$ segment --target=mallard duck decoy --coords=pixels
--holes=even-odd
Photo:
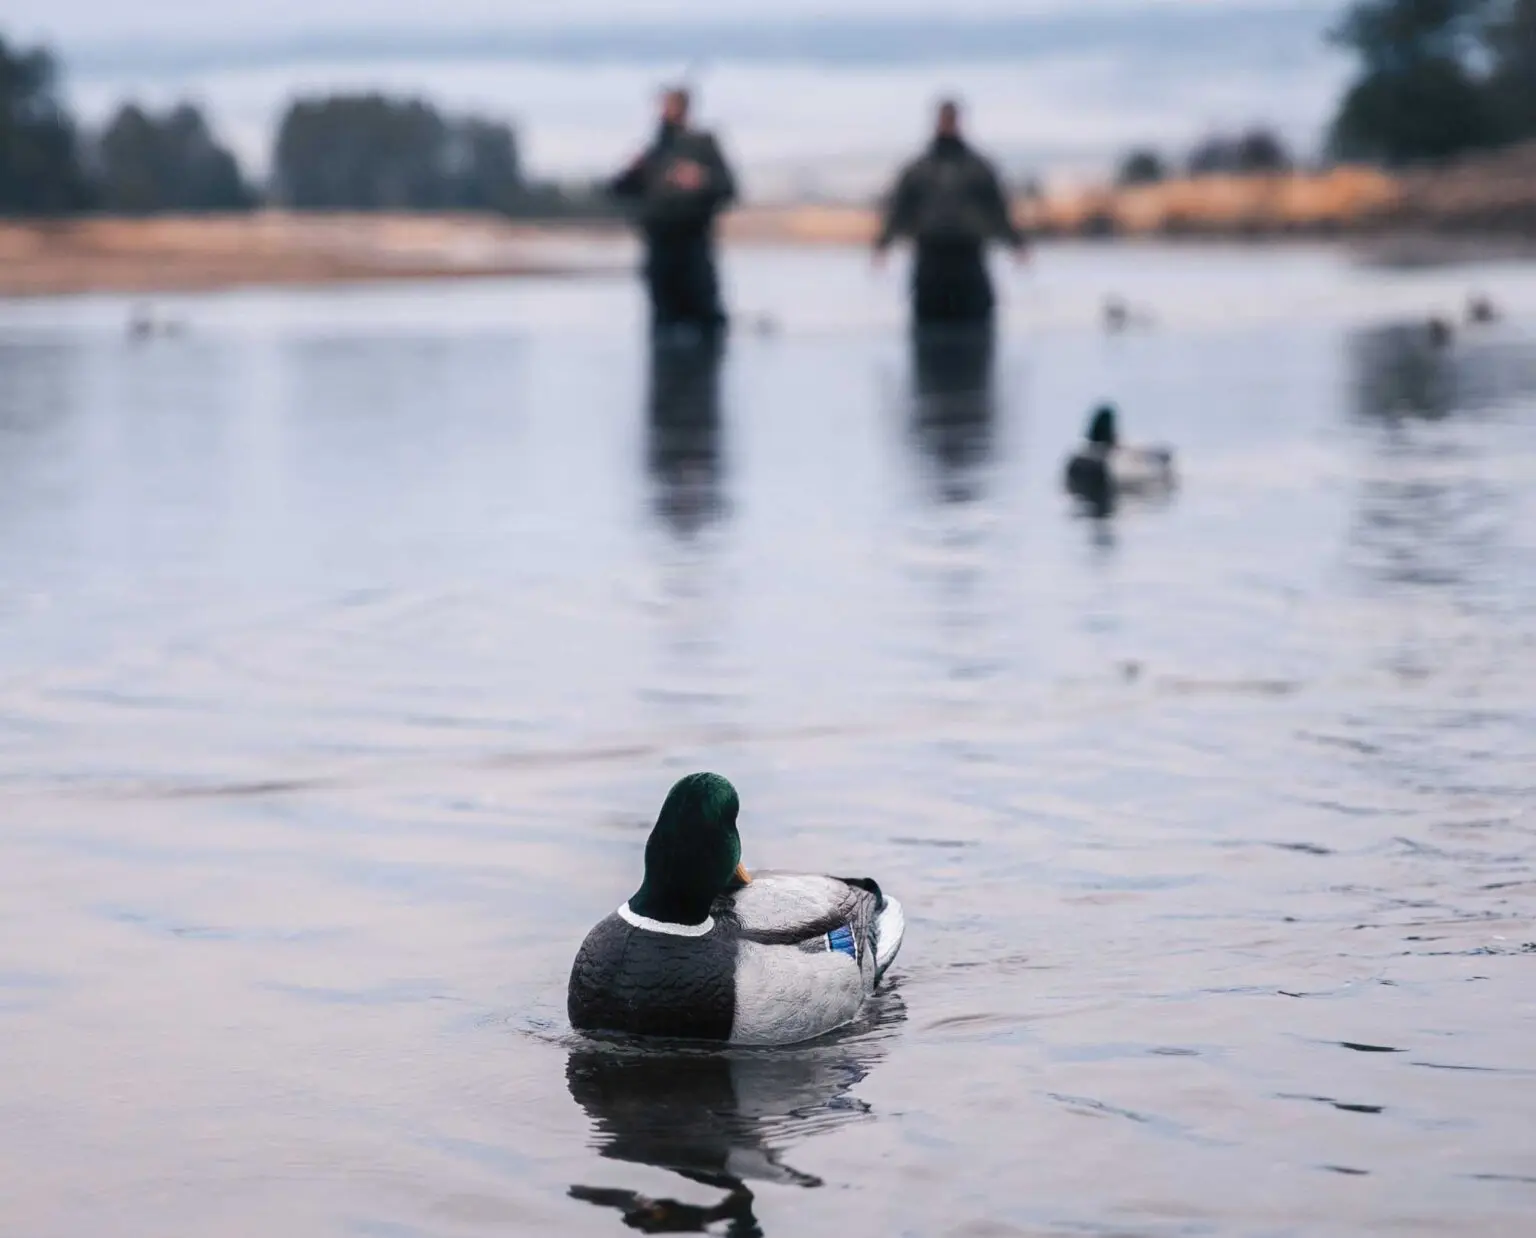
[[[1469,323],[1479,325],[1485,325],[1497,321],[1500,315],[1495,303],[1486,294],[1474,294],[1468,298],[1466,316]]]
[[[1172,449],[1164,446],[1139,447],[1120,444],[1114,405],[1105,404],[1094,410],[1083,443],[1068,460],[1064,473],[1064,483],[1067,491],[1101,511],[1108,511],[1118,497],[1127,494],[1149,494],[1165,492],[1175,484]]]
[[[789,1044],[816,1037],[853,1021],[897,955],[906,927],[902,907],[872,880],[780,872],[749,875],[741,863],[737,793],[729,781],[714,773],[696,773],[679,780],[667,795],[645,847],[645,877],[637,892],[589,932],[573,963],[568,986],[568,1016],[576,1030],[697,1039],[744,1044]]]
[[[1104,300],[1102,312],[1103,324],[1106,330],[1112,334],[1135,328],[1147,328],[1152,326],[1154,322],[1153,315],[1147,310],[1132,306],[1119,296],[1111,295]]]

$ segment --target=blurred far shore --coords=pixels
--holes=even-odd
[[[633,266],[625,222],[617,217],[514,218],[486,210],[299,210],[263,207],[243,211],[160,214],[142,217],[94,214],[0,220],[0,297],[41,296],[94,292],[151,293],[240,287],[437,278],[602,275]],[[1135,184],[1022,194],[1014,202],[1015,218],[1037,239],[1282,243],[1288,240],[1340,240],[1357,249],[1362,259],[1396,266],[1536,255],[1536,143],[1435,168],[1395,172],[1363,166],[1342,166],[1324,171],[1202,175]],[[725,245],[866,246],[878,233],[879,211],[873,203],[746,205],[721,221]]]
[[[420,94],[294,89],[239,158],[198,104],[153,87],[159,110],[126,88],[84,124],[69,106],[60,62],[46,46],[25,47],[0,38],[0,296],[191,290],[234,286],[431,277],[592,274],[633,263],[625,219],[602,174],[610,158],[587,140],[586,176],[543,177],[528,169],[518,128],[504,116],[447,110]],[[1036,239],[1236,241],[1341,240],[1374,261],[1405,265],[1536,253],[1536,0],[1355,0],[1322,32],[1311,8],[1285,17],[1233,13],[1203,42],[1161,10],[1145,15],[1147,40],[1120,50],[1150,70],[1177,45],[1210,68],[1275,45],[1300,66],[1331,51],[1354,66],[1318,96],[1334,102],[1331,122],[1287,129],[1206,113],[1197,140],[1173,150],[1168,123],[1148,120],[1159,142],[1118,144],[1119,160],[1066,170],[1021,148],[1001,161],[1017,223]],[[744,159],[744,204],[721,222],[726,244],[866,245],[875,237],[881,193],[900,159],[817,153],[814,124],[789,129],[822,171],[795,188],[753,195],[754,164]],[[918,46],[966,52],[980,73],[991,50],[1038,39],[1044,29],[981,24],[908,28],[890,23],[877,27],[808,26],[781,55],[832,54],[845,43],[892,54]],[[1111,88],[1041,85],[1020,69],[1017,88],[993,89],[993,120],[1062,119]],[[637,98],[633,142],[642,145],[649,122]],[[1285,114],[1273,84],[1253,89]],[[1096,27],[1080,33],[1096,47],[1112,36]],[[729,151],[734,129],[727,117],[719,134]],[[754,41],[734,53],[768,55]]]

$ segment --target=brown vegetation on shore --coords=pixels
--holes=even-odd
[[[734,211],[722,220],[721,233],[726,242],[825,245],[869,245],[875,239],[880,223],[878,212],[870,206],[850,205],[809,205],[770,207],[747,207]]]
[[[632,265],[616,226],[587,223],[543,226],[478,215],[298,214],[272,211],[243,215],[0,223],[0,297],[100,291],[143,292],[395,279],[598,273]],[[1431,255],[1448,245],[1529,245],[1536,240],[1536,143],[1395,175],[1367,167],[1342,167],[1319,173],[1209,176],[1144,185],[1055,192],[1019,202],[1018,220],[1039,236],[1245,237],[1350,235],[1389,249],[1406,237],[1415,256]],[[875,237],[879,214],[867,205],[747,207],[726,218],[722,234],[727,243],[865,245]]]
[[[1248,236],[1339,233],[1360,226],[1394,208],[1403,192],[1397,180],[1375,169],[1350,167],[1317,174],[1214,175],[1120,188],[1095,187],[1053,192],[1016,202],[1015,218],[1034,235],[1048,237],[1142,236]],[[864,206],[807,206],[741,209],[725,221],[725,239],[750,243],[867,244],[873,240],[879,225],[878,212]]]
[[[1342,167],[1319,173],[1220,174],[1116,188],[1095,188],[1046,195],[1020,204],[1020,221],[1038,236],[1154,235],[1175,236],[1208,236],[1328,235],[1351,230],[1392,209],[1402,192],[1399,183],[1388,174],[1372,168]]]
[[[1536,239],[1536,141],[1499,151],[1468,155],[1444,166],[1411,170],[1401,175],[1402,196],[1390,218],[1396,225],[1440,232],[1488,234]]]
[[[1536,240],[1536,142],[1392,173],[1368,166],[1340,166],[1325,172],[1203,176],[1153,184],[1052,194],[1020,204],[1020,220],[1041,235],[1142,235],[1240,237],[1298,235],[1348,235],[1377,239],[1402,234],[1475,236],[1492,243]]]
[[[580,253],[562,240],[569,231],[511,223],[480,215],[371,215],[262,212],[254,214],[0,223],[0,296],[47,295],[95,291],[156,292],[200,290],[249,285],[307,284],[434,277],[576,274],[614,268],[614,254]]]
[[[1408,237],[1419,250],[1461,254],[1466,248],[1433,244],[1432,238],[1472,238],[1488,252],[1513,252],[1536,241],[1536,143],[1394,174],[1368,166],[1342,166],[1321,172],[1208,175],[1123,187],[1102,186],[1060,190],[1018,201],[1014,212],[1021,225],[1042,237],[1199,237],[1235,239],[1298,236],[1346,236],[1376,243]],[[751,243],[866,244],[878,229],[878,212],[859,205],[745,209],[731,217],[724,228],[727,239]]]

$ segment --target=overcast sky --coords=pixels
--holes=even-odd
[[[753,192],[770,196],[803,191],[865,192],[922,138],[934,96],[955,90],[969,102],[973,134],[1014,174],[1097,175],[1130,145],[1146,142],[1177,152],[1208,132],[1262,123],[1277,127],[1303,155],[1314,150],[1349,68],[1321,37],[1342,0],[914,0],[438,0],[429,10],[417,0],[269,0],[245,5],[189,0],[5,0],[0,29],[11,40],[47,39],[62,54],[67,94],[87,126],[100,125],[125,98],[160,107],[185,98],[199,103],[251,172],[263,173],[277,120],[294,94],[370,90],[422,95],[445,107],[516,121],[527,163],[536,174],[576,177],[609,170],[649,131],[655,85],[688,71],[700,87],[702,119],[719,129]]]
[[[71,44],[97,44],[115,39],[149,40],[224,37],[242,34],[282,35],[314,31],[400,29],[582,25],[646,21],[719,23],[723,20],[792,20],[801,18],[1011,16],[1029,13],[1145,10],[1151,8],[1308,8],[1327,13],[1341,7],[1337,0],[1128,0],[878,0],[666,0],[439,0],[427,7],[418,0],[328,0],[319,6],[311,0],[263,0],[243,5],[202,0],[6,0],[0,23],[14,37],[43,37]]]

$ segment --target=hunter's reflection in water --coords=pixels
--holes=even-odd
[[[1348,347],[1353,403],[1356,412],[1363,417],[1440,417],[1446,415],[1455,404],[1456,380],[1456,359],[1452,343],[1441,343],[1422,323],[1396,323],[1362,330],[1349,338]]]
[[[1454,412],[1477,412],[1527,397],[1536,390],[1536,350],[1529,339],[1494,325],[1477,326],[1444,338],[1419,323],[1393,323],[1364,329],[1348,336],[1347,351],[1352,391],[1351,408],[1362,418],[1442,418]]]
[[[1527,340],[1491,333],[1468,333],[1446,342],[1437,341],[1418,323],[1365,329],[1348,339],[1351,409],[1371,454],[1360,485],[1349,545],[1351,559],[1373,585],[1394,590],[1456,586],[1463,606],[1477,605],[1482,577],[1505,558],[1499,548],[1508,539],[1517,504],[1492,460],[1503,440],[1500,425],[1524,417],[1522,404],[1536,388],[1536,351]]]
[[[724,346],[722,341],[660,339],[651,343],[647,424],[647,461],[655,486],[653,502],[657,514],[679,536],[693,535],[724,512],[720,383]]]
[[[896,991],[879,993],[865,1025],[847,1037],[776,1049],[722,1049],[591,1042],[571,1050],[567,1068],[569,1092],[593,1122],[595,1147],[604,1158],[657,1167],[725,1194],[709,1206],[649,1197],[628,1189],[572,1185],[570,1196],[619,1211],[627,1227],[649,1233],[701,1232],[722,1222],[731,1238],[758,1238],[764,1233],[755,1216],[751,1181],[806,1187],[822,1186],[822,1179],[782,1163],[784,1150],[809,1137],[835,1130],[869,1116],[869,1106],[849,1093],[885,1055],[884,1040],[906,1016]]]
[[[981,496],[981,473],[993,451],[997,406],[993,385],[994,337],[990,327],[933,327],[912,331],[912,366],[911,429],[917,443],[922,450],[939,497],[946,502],[969,502]]]

